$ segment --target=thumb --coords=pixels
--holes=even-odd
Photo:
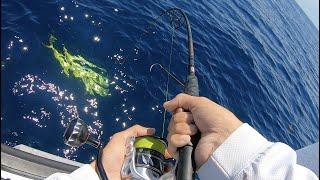
[[[183,93],[179,94],[178,94],[175,98],[171,100],[166,102],[163,104],[164,108],[171,112],[178,108],[182,108],[187,111],[191,111],[191,110],[194,105],[194,97]]]
[[[126,135],[127,133],[127,137],[133,136],[138,137],[138,136],[153,135],[155,133],[155,129],[153,128],[147,128],[139,125],[135,125],[131,127],[126,130],[127,131]]]

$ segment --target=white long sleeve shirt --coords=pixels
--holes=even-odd
[[[245,123],[229,136],[224,143],[217,148],[209,158],[207,162],[201,166],[197,173],[201,180],[207,180],[211,179],[222,180],[233,179],[276,180],[280,179],[301,180],[308,180],[319,179],[311,170],[297,164],[297,159],[296,152],[286,144],[280,143],[273,143],[268,141],[254,129]],[[56,173],[46,178],[49,180],[60,180],[83,179],[100,180],[93,168],[89,165],[85,165],[70,174]]]
[[[212,179],[217,179],[221,180],[228,179],[257,179],[276,180],[280,179],[301,180],[308,180],[319,179],[311,170],[297,164],[297,159],[296,152],[286,144],[280,143],[273,143],[268,141],[259,133],[247,124],[243,124],[227,138],[225,142],[216,149],[205,164],[199,169],[198,174],[201,180]]]

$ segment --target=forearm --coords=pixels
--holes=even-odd
[[[318,179],[316,175],[308,169],[296,164],[296,152],[288,146],[282,143],[273,143],[268,141],[251,127],[247,124],[243,124],[234,132],[228,137],[226,141],[215,150],[206,163],[202,165],[198,172],[200,179],[212,179],[213,177],[216,179]]]

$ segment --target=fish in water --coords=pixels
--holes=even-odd
[[[107,72],[103,69],[86,60],[86,59],[79,55],[73,55],[69,53],[65,46],[63,46],[63,52],[59,52],[59,50],[53,46],[57,39],[52,35],[50,35],[49,40],[49,44],[44,46],[52,50],[55,59],[58,61],[62,68],[65,75],[68,77],[71,75],[81,80],[85,86],[85,90],[90,94],[93,95],[97,94],[101,96],[105,96],[110,95],[108,87],[109,87],[108,78],[103,74]]]

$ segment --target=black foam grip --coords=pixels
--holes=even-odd
[[[193,145],[188,145],[181,148],[179,148],[179,157],[177,173],[177,180],[190,180],[194,179],[194,172],[196,169],[196,167],[194,159],[194,150],[193,146],[196,147],[200,138],[201,134],[197,133],[196,135],[191,137],[191,141]],[[187,94],[194,96],[199,96],[199,90],[197,76],[196,78],[195,74],[191,74],[187,76],[187,80],[184,91]]]
[[[177,180],[192,180],[193,178],[192,156],[193,150],[193,146],[188,145],[179,149],[179,157],[177,173]]]
[[[199,92],[198,81],[197,77],[193,74],[191,74],[187,76],[187,82],[185,88],[185,93],[194,96],[199,96]],[[198,133],[191,137],[191,141],[194,147],[196,147],[201,137],[201,133],[199,131]],[[193,150],[192,157],[191,155],[192,159],[193,170],[195,171],[196,169],[196,165],[194,159],[194,152]]]
[[[198,81],[197,77],[193,74],[191,74],[187,76],[187,83],[186,81],[184,92],[187,94],[194,96],[199,96],[199,92]]]

